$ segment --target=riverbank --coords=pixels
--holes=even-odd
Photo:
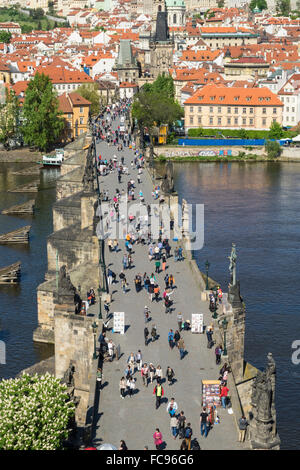
[[[4,150],[0,150],[0,163],[32,163],[32,162],[36,163],[40,161],[42,157],[41,153],[37,151],[32,151],[28,148],[19,148],[21,149],[11,150],[10,151]]]

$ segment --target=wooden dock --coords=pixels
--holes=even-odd
[[[0,234],[0,244],[27,244],[29,241],[29,233],[31,226],[29,225],[18,229],[4,234]]]
[[[35,199],[32,199],[24,203],[12,206],[10,208],[2,210],[1,214],[6,215],[12,214],[16,215],[20,214],[21,215],[32,214],[34,213],[35,203]]]
[[[20,192],[24,192],[33,193],[38,192],[39,182],[40,181],[36,180],[32,182],[27,184],[8,191],[9,192],[14,192],[12,193]]]
[[[7,267],[0,268],[0,284],[15,284],[19,282],[20,282],[21,270],[21,262],[17,262]]]

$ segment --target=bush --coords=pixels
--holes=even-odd
[[[66,391],[66,385],[64,385],[56,378],[47,373],[43,376],[23,374],[22,376],[15,379],[3,380],[0,383],[0,450],[54,450],[62,448],[62,441],[68,438],[68,427],[70,420],[74,415],[75,409],[74,403],[70,401]]]
[[[277,158],[281,155],[282,151],[282,149],[279,143],[275,141],[267,141],[265,145],[265,149],[269,158],[273,158],[271,159]]]

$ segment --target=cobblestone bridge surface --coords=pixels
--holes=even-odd
[[[201,301],[201,292],[186,261],[175,261],[173,256],[167,260],[167,272],[172,273],[175,279],[175,286],[172,298],[174,302],[172,314],[166,314],[163,301],[151,302],[145,288],[136,294],[134,278],[137,273],[150,275],[155,269],[154,261],[148,261],[148,245],[133,245],[133,267],[124,271],[130,287],[127,293],[123,293],[118,275],[122,269],[122,259],[125,252],[124,240],[120,240],[118,253],[110,253],[106,247],[106,263],[117,275],[118,282],[109,287],[112,294],[111,312],[125,312],[126,331],[124,335],[107,331],[107,337],[120,346],[122,355],[120,359],[104,363],[102,387],[100,395],[97,424],[94,433],[94,444],[111,443],[118,448],[120,440],[124,439],[129,450],[143,449],[146,444],[150,450],[155,448],[152,436],[157,426],[162,433],[166,446],[166,450],[179,450],[181,441],[177,437],[175,441],[171,435],[169,415],[166,410],[168,401],[174,396],[180,412],[182,409],[193,430],[193,437],[197,437],[201,449],[240,449],[244,446],[237,442],[237,432],[233,415],[228,414],[227,410],[219,409],[220,424],[215,424],[206,438],[200,436],[199,418],[201,411],[201,379],[218,379],[220,366],[216,366],[215,361],[214,349],[207,349],[206,334],[192,334],[190,330],[182,332],[187,353],[181,361],[178,348],[171,350],[168,343],[168,333],[170,329],[177,330],[177,313],[182,312],[184,319],[191,319],[191,313],[204,313],[204,325],[210,325],[211,317],[207,302]],[[144,362],[162,366],[164,377],[168,365],[174,369],[176,381],[170,387],[165,380],[163,384],[165,394],[159,409],[155,409],[154,384],[149,384],[147,389],[143,384],[140,372],[136,371],[134,375],[136,379],[136,393],[131,397],[120,398],[119,382],[124,373],[127,360],[131,352],[136,353],[140,348]],[[134,150],[127,148],[117,153],[117,148],[102,142],[97,145],[97,153],[108,159],[116,155],[120,162],[121,155],[125,157],[125,164],[129,169],[129,175],[122,175],[122,181],[119,185],[116,171],[107,176],[100,176],[101,191],[107,189],[111,198],[115,195],[116,188],[127,190],[127,182],[131,179],[135,179],[135,194],[138,201],[138,192],[142,189],[146,204],[154,202],[151,193],[153,189],[151,179],[147,171],[143,170],[141,184],[137,184],[137,170],[130,167],[134,157]],[[146,305],[151,309],[151,320],[147,325],[150,332],[153,324],[157,327],[159,338],[145,346],[143,331],[145,326],[144,309]],[[162,294],[164,288],[164,272],[156,274]],[[92,309],[98,310],[97,303]]]

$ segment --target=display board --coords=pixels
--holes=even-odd
[[[220,406],[221,402],[220,395],[220,383],[222,383],[218,380],[203,380],[202,383],[202,403],[203,407]]]
[[[203,333],[203,314],[192,314],[191,329],[192,333]]]
[[[124,312],[114,312],[114,320],[113,329],[114,333],[119,332],[117,333],[124,334],[125,332],[125,316]]]

